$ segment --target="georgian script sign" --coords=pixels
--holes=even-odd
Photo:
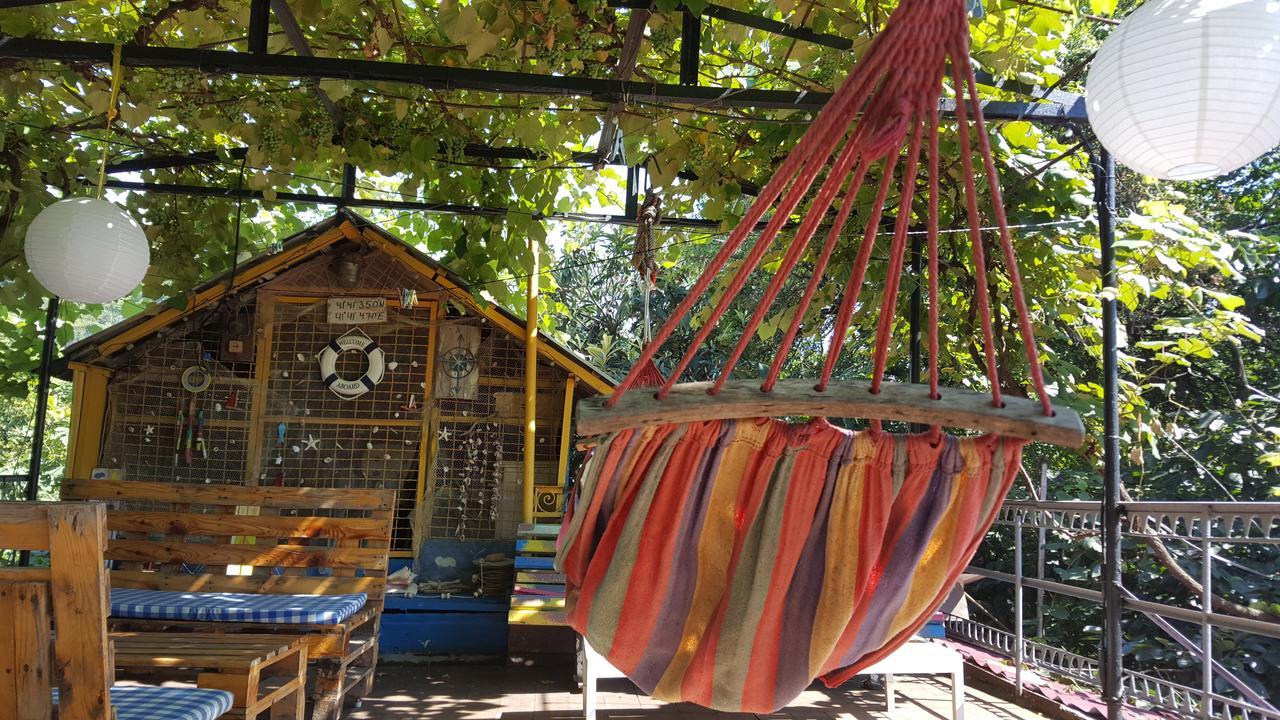
[[[330,297],[328,301],[328,314],[327,321],[331,324],[346,324],[377,323],[386,322],[387,318],[386,299],[382,297]]]

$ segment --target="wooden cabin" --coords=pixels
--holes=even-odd
[[[542,337],[538,343],[534,518],[521,517],[525,373],[523,319],[480,300],[448,269],[366,219],[345,210],[194,289],[183,309],[160,305],[70,346],[58,371],[75,383],[67,477],[136,480],[183,484],[392,489],[398,494],[391,542],[392,570],[407,566],[416,571],[422,599],[388,597],[382,653],[500,654],[504,649],[512,574],[497,558],[512,558],[521,521],[558,523],[569,460],[573,401],[612,390],[612,380],[567,349]]]

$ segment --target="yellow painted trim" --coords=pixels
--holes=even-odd
[[[244,485],[249,486],[257,485],[262,469],[262,458],[264,427],[270,375],[270,370],[275,319],[275,301],[267,294],[259,299],[256,315],[254,382],[250,392],[252,405],[250,412]]]
[[[158,304],[147,311],[155,313],[151,318],[111,339],[100,344],[97,349],[104,358],[124,349],[131,344],[177,321],[190,314],[219,301],[227,293],[227,284],[220,283],[189,298],[185,309],[161,309]],[[278,255],[237,275],[232,291],[238,291],[287,265],[304,258],[344,238],[344,232],[341,225],[317,236],[308,242]],[[342,226],[348,226],[350,222],[344,222]]]
[[[445,289],[455,299],[513,336],[524,337],[526,331],[517,323],[487,304],[479,304],[471,294],[454,283],[445,275],[412,255],[402,244],[390,241],[372,231],[365,231],[363,236],[366,241],[411,267],[431,281]],[[539,354],[582,378],[585,383],[602,395],[612,394],[613,387],[598,376],[596,372],[573,357],[545,343],[540,343],[538,349]]]
[[[432,414],[434,410],[434,363],[436,354],[438,318],[441,307],[436,301],[430,301],[430,324],[429,322],[427,357],[424,363],[425,367],[424,390],[422,400],[422,410],[420,419],[421,429],[417,483],[415,490],[415,513],[424,495],[428,480],[428,458],[434,458],[434,450],[431,444],[431,432]]]
[[[560,486],[564,484],[568,468],[569,453],[572,436],[572,414],[574,406],[574,398],[576,387],[576,379],[575,375],[569,375],[566,379],[563,404],[562,427],[557,481]]]
[[[100,455],[106,419],[108,382],[112,372],[108,369],[82,363],[73,362],[68,364],[73,374],[72,417],[65,473],[67,477],[82,479],[89,478],[93,469],[97,464]]]

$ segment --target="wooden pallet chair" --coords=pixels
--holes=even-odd
[[[62,497],[108,501],[107,525],[112,534],[104,554],[111,562],[111,625],[113,629],[296,634],[306,637],[312,668],[312,719],[340,718],[345,700],[359,701],[373,689],[395,497],[391,490],[195,485],[133,481],[66,480]]]
[[[10,720],[50,720],[55,714],[62,720],[213,720],[231,708],[232,694],[220,690],[141,686],[113,686],[114,677],[111,648],[107,633],[107,573],[102,558],[106,537],[105,507],[98,503],[15,503],[0,503],[0,548],[10,551],[48,551],[48,567],[0,567],[0,717]]]

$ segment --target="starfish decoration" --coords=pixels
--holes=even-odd
[[[451,433],[449,429],[441,427],[439,433],[439,440],[444,441],[448,441],[451,437]]]
[[[307,438],[304,443],[304,447],[303,450],[318,450],[318,440],[314,438],[311,434],[308,434]]]
[[[146,436],[153,436],[155,429],[155,425],[148,425],[144,427],[144,432]]]

